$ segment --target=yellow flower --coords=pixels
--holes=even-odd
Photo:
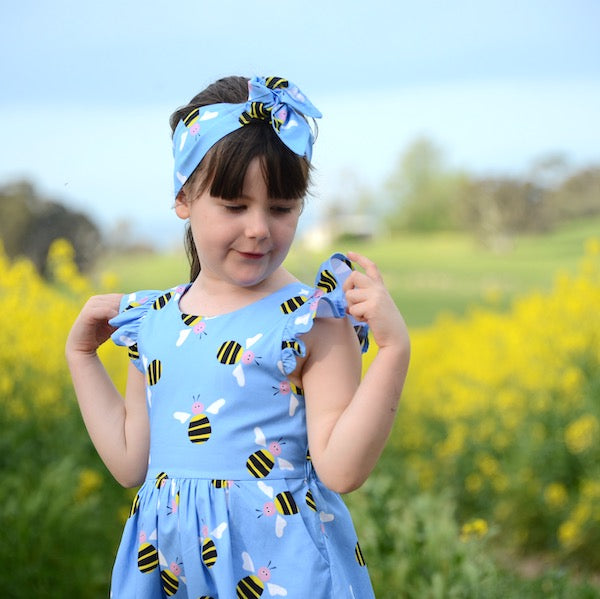
[[[80,472],[78,485],[75,492],[75,501],[78,503],[83,501],[93,494],[101,487],[102,481],[101,475],[97,471],[87,468]]]
[[[558,531],[558,537],[559,541],[564,548],[571,549],[577,545],[578,538],[581,532],[579,526],[575,522],[571,520],[567,520],[560,525]]]
[[[487,521],[481,518],[476,518],[467,522],[462,526],[461,533],[461,540],[465,541],[476,538],[479,539],[483,538],[488,532],[489,529]]]
[[[561,483],[550,483],[544,490],[544,500],[549,507],[553,509],[558,509],[564,506],[568,501],[568,494],[565,486]]]
[[[565,443],[569,451],[573,454],[581,454],[590,448],[593,444],[597,442],[598,434],[600,427],[598,420],[593,414],[585,414],[569,424],[566,429],[564,435]]]

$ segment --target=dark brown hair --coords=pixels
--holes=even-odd
[[[247,168],[254,158],[260,158],[269,196],[278,199],[299,199],[306,195],[310,181],[310,164],[306,158],[298,156],[281,141],[269,123],[257,121],[226,135],[210,149],[188,179],[183,188],[191,199],[208,190],[212,196],[233,199],[241,196]],[[173,132],[180,121],[196,108],[217,103],[242,103],[248,99],[248,77],[230,76],[216,81],[191,99],[188,104],[176,110],[170,117],[170,125]],[[190,263],[190,280],[194,280],[200,272],[200,264],[189,223],[185,235],[186,252]]]

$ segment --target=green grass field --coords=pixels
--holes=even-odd
[[[464,314],[473,306],[493,303],[499,309],[506,308],[514,298],[529,291],[550,289],[557,273],[563,271],[573,272],[584,251],[586,240],[600,234],[600,217],[570,224],[549,234],[524,236],[515,239],[511,249],[503,253],[495,253],[479,247],[471,236],[459,234],[408,235],[365,243],[339,244],[335,247],[317,252],[305,250],[298,244],[286,260],[286,267],[303,281],[312,282],[319,264],[333,251],[345,251],[351,249],[365,254],[377,262],[391,292],[410,326],[424,326],[432,323],[442,313]],[[99,266],[99,270],[115,273],[122,291],[150,288],[166,288],[187,280],[187,259],[182,253],[105,256]]]

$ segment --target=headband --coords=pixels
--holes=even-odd
[[[255,121],[263,121],[270,124],[283,143],[297,155],[304,156],[310,161],[315,136],[306,117],[321,118],[321,114],[298,88],[288,80],[277,77],[254,77],[248,81],[249,95],[247,102],[237,104],[221,103],[204,106],[193,110],[179,122],[173,135],[174,175],[175,196],[189,177],[213,145],[228,134]]]

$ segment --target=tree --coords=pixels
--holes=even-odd
[[[92,267],[101,245],[101,235],[99,229],[86,215],[69,209],[60,203],[40,197],[31,183],[26,181],[20,181],[0,187],[0,236],[8,256],[12,258],[21,255],[28,257],[35,265],[41,274],[46,274],[46,261],[48,250],[53,240],[63,238],[69,241],[75,250],[75,262],[81,271],[87,271]]]
[[[422,137],[413,142],[401,157],[397,166],[386,185],[391,201],[391,227],[396,230],[410,230],[422,232],[452,229],[457,227],[455,206],[462,192],[465,176],[459,173],[449,171],[445,168],[441,150],[428,139]]]

